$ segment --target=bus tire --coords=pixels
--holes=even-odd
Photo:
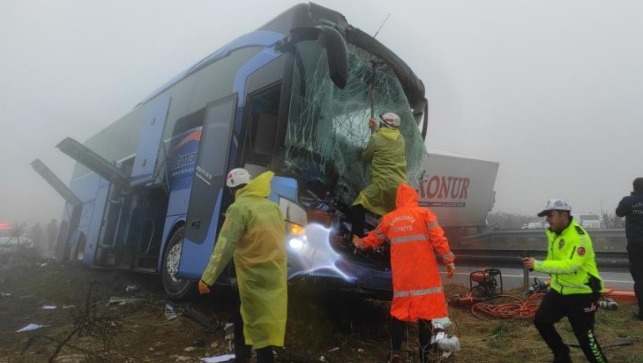
[[[194,281],[177,277],[178,272],[180,257],[184,239],[185,229],[182,225],[173,234],[168,243],[163,256],[162,271],[162,277],[164,289],[166,294],[170,299],[177,300],[192,298],[196,296],[196,284]]]

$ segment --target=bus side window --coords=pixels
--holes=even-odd
[[[277,127],[277,117],[275,114],[265,113],[259,114],[259,116],[257,121],[253,148],[255,155],[268,156],[268,161],[271,156],[275,140],[275,131]]]
[[[280,94],[280,83],[260,90],[249,95],[249,121],[248,130],[246,134],[245,149],[243,152],[243,164],[252,164],[263,167],[270,167],[275,146],[278,124],[278,113]]]

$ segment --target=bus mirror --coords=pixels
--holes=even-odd
[[[421,135],[423,140],[426,140],[426,137],[428,125],[428,100],[425,98],[416,103],[413,109],[413,115],[415,119],[416,124],[421,125]]]
[[[291,37],[290,42],[295,43],[305,40],[317,40],[321,46],[325,48],[327,52],[328,64],[330,77],[333,82],[338,88],[342,89],[346,86],[348,75],[348,53],[346,43],[341,34],[334,28],[327,26],[318,26],[314,27],[302,27],[291,29]]]

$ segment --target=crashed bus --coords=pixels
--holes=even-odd
[[[68,137],[56,146],[77,161],[69,186],[60,181],[37,159],[32,165],[67,200],[59,239],[61,259],[82,264],[161,274],[167,296],[177,299],[190,295],[209,260],[226,208],[233,201],[225,186],[225,176],[232,168],[245,167],[255,176],[265,170],[275,171],[270,199],[279,205],[286,220],[289,280],[314,279],[334,288],[381,297],[391,295],[391,279],[386,250],[355,254],[349,238],[349,206],[368,181],[367,167],[361,163],[361,153],[369,138],[368,119],[383,112],[395,112],[402,118],[400,130],[406,141],[407,180],[419,189],[427,176],[423,162],[428,157],[424,143],[427,130],[428,105],[423,84],[403,60],[370,35],[348,24],[342,14],[312,3],[296,5],[254,31],[235,39],[177,76],[141,102],[132,111],[81,144]],[[366,220],[372,226],[378,222],[375,215]]]

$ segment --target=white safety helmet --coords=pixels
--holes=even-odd
[[[541,212],[537,214],[539,216],[537,217],[542,217],[546,215],[551,211],[555,210],[566,211],[570,211],[571,213],[572,208],[568,203],[562,200],[553,198],[548,200],[545,207]]]
[[[226,186],[231,188],[250,183],[251,177],[248,171],[242,168],[236,168],[231,170],[228,174],[226,178]]]
[[[399,128],[400,124],[400,118],[397,114],[390,112],[386,112],[388,113],[381,114],[380,117],[382,121],[382,123],[389,127],[395,128]]]

